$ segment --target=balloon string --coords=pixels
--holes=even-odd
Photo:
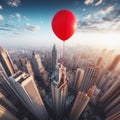
[[[65,55],[65,42],[63,42],[63,66],[65,62],[65,57],[64,59]]]

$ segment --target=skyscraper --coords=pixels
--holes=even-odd
[[[10,112],[10,111],[0,104],[0,119],[3,120],[20,120],[15,116]]]
[[[96,68],[91,67],[87,67],[85,70],[85,71],[82,82],[80,86],[80,91],[86,91],[90,88],[94,86],[96,84],[97,80],[98,69]]]
[[[48,84],[48,75],[47,70],[46,72],[42,64],[41,59],[39,55],[40,54],[38,54],[34,51],[32,55],[32,60],[33,68],[35,76],[35,78],[40,79],[41,79],[41,80],[44,84],[45,85],[47,86]]]
[[[70,113],[70,120],[78,120],[80,116],[86,107],[90,99],[90,97],[86,94],[88,93],[83,92],[79,92],[74,102],[72,109]]]
[[[13,90],[11,85],[10,84],[8,80],[8,78],[4,69],[1,64],[0,62],[0,92],[6,96],[9,96],[10,100],[11,98],[13,103],[17,103],[18,101],[18,99],[15,94]]]
[[[15,115],[17,115],[18,109],[13,105],[9,99],[7,99],[0,91],[0,104],[4,106],[7,110],[11,110],[9,111]]]
[[[78,68],[76,72],[74,83],[74,88],[77,90],[79,90],[81,83],[83,79],[84,74],[84,70],[79,68]]]
[[[120,77],[116,79],[107,90],[104,94],[100,97],[99,102],[104,103],[106,102],[109,97],[113,95],[116,90],[120,85]]]
[[[118,63],[119,61],[120,63],[120,55],[117,55],[111,64],[108,69],[110,71],[114,70]]]
[[[52,51],[52,70],[54,73],[55,69],[57,62],[57,50],[55,45],[54,44]]]
[[[9,55],[5,49],[0,46],[0,62],[2,65],[8,77],[14,74],[15,72],[14,68],[13,63]]]
[[[20,58],[20,59],[16,61],[16,62],[18,69],[23,71],[31,75],[33,75],[33,72],[32,67],[30,61],[26,58]]]
[[[58,64],[56,67],[55,73],[53,78],[52,79],[51,88],[52,94],[53,104],[53,108],[56,115],[56,116],[60,118],[64,114],[65,110],[66,97],[67,93],[67,85],[68,83],[66,79],[66,69],[62,64]]]
[[[27,74],[20,71],[17,72],[17,73],[10,77],[9,76],[9,81],[13,88],[16,94],[22,102],[33,114],[34,115],[39,119],[42,120],[47,120],[48,118],[48,114],[45,107],[41,97],[39,93],[36,85],[34,81],[33,76],[31,76]]]

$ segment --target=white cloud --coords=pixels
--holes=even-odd
[[[93,0],[85,0],[84,4],[85,3],[87,5],[91,4],[95,1]]]
[[[28,24],[30,23],[25,23],[24,26],[24,28],[30,31],[37,31],[41,28],[39,26],[35,26]]]
[[[99,4],[102,4],[103,0],[97,0],[97,3],[96,0],[86,0],[83,2],[87,5],[93,4],[94,2],[95,6],[101,5]]]
[[[107,14],[114,10],[114,6],[109,6],[109,7],[102,9],[97,13],[99,13],[103,15]]]
[[[1,14],[0,16],[0,20],[4,20],[4,18]]]
[[[16,17],[20,19],[21,17],[22,16],[18,13],[16,13]]]
[[[4,9],[3,8],[0,4],[0,10]]]
[[[94,5],[97,6],[99,5],[102,4],[103,0],[100,0]]]
[[[7,4],[10,6],[14,7],[18,7],[21,2],[20,0],[7,0]]]

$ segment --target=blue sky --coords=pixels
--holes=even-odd
[[[4,46],[19,46],[38,46],[36,47],[43,46],[47,46],[55,44],[53,43],[60,44],[61,46],[62,42],[55,35],[52,30],[51,26],[51,22],[54,15],[58,10],[64,9],[68,9],[72,11],[75,15],[78,23],[77,28],[75,34],[65,43],[68,45],[82,44],[95,46],[99,46],[111,48],[117,48],[120,43],[120,38],[119,34],[120,30],[120,1],[118,0],[0,0],[0,44]]]

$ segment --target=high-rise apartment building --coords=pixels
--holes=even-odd
[[[5,49],[0,46],[0,62],[2,65],[8,77],[14,74],[15,72],[14,68],[13,63],[9,55]]]
[[[104,103],[106,102],[109,97],[113,95],[116,90],[116,88],[117,90],[120,85],[120,77],[118,78],[113,82],[112,83],[110,87],[109,85],[109,87],[105,93],[100,97],[99,102]]]
[[[108,70],[110,71],[114,70],[117,65],[120,61],[120,55],[117,55],[114,59],[110,66],[109,66]]]
[[[10,111],[0,104],[0,120],[20,120],[15,116],[13,116],[15,115],[10,112]]]
[[[79,90],[80,88],[80,86],[82,82],[84,74],[84,70],[79,68],[78,68],[76,72],[75,79],[73,80],[74,82],[74,89]]]
[[[31,75],[33,75],[33,72],[32,67],[30,61],[26,58],[21,58],[17,60],[16,61],[16,62],[18,69],[27,73]]]
[[[80,91],[87,91],[87,90],[95,85],[97,81],[98,68],[89,67],[88,66],[85,70],[82,82],[80,86]]]
[[[44,68],[42,64],[41,59],[39,55],[40,54],[38,54],[35,52],[33,52],[32,57],[32,61],[33,67],[35,78],[41,79],[41,80],[44,84],[45,85],[47,86],[48,84],[48,74],[46,70]]]
[[[40,120],[48,120],[48,114],[45,107],[41,97],[38,91],[38,89],[33,78],[34,77],[30,75],[22,72],[20,71],[17,72],[17,73],[10,77],[9,76],[9,81],[13,88],[16,94],[24,105],[32,112],[34,116]]]
[[[53,104],[53,108],[56,115],[56,116],[60,118],[64,114],[65,110],[66,97],[67,93],[67,87],[68,81],[66,79],[66,69],[62,64],[58,64],[56,67],[55,73],[52,79],[51,88],[52,94]]]
[[[86,94],[88,93],[83,92],[79,92],[74,102],[72,109],[70,113],[70,120],[78,120],[80,116],[86,107],[90,99],[90,97]]]

